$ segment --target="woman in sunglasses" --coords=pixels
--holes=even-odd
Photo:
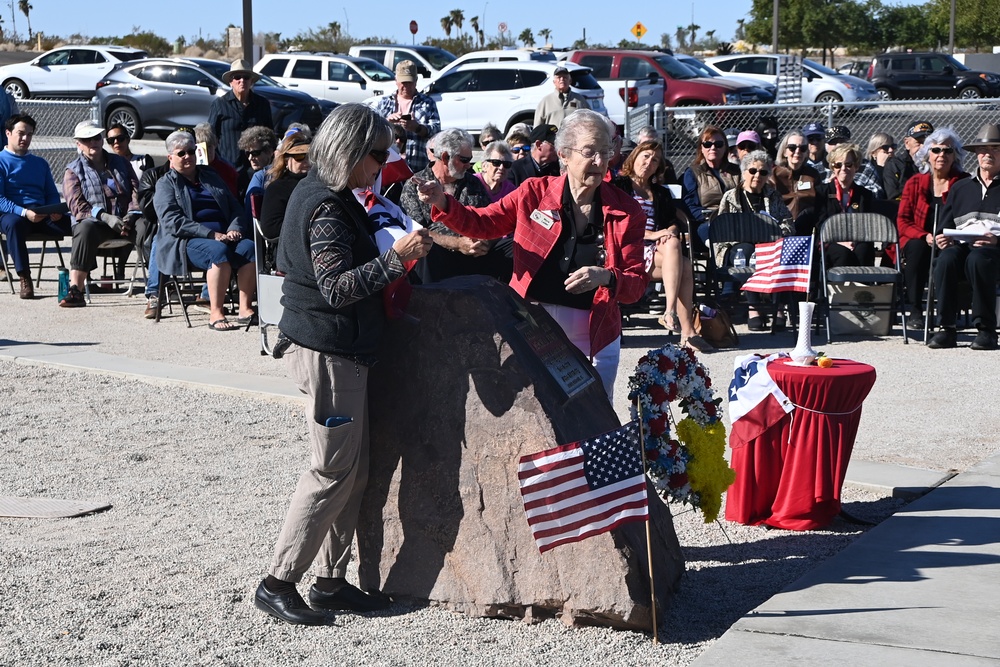
[[[516,189],[513,183],[507,178],[513,163],[514,158],[512,152],[504,141],[493,141],[485,147],[484,157],[481,163],[483,169],[476,176],[483,183],[493,203]]]
[[[855,183],[871,191],[877,199],[887,199],[883,184],[883,168],[887,160],[895,153],[895,143],[893,137],[886,133],[880,132],[872,135],[868,143],[867,158],[863,161],[861,169],[855,176]]]
[[[311,169],[309,150],[313,136],[307,128],[288,132],[276,150],[274,160],[267,172],[268,185],[264,190],[259,216],[259,225],[265,239],[274,240],[279,238],[287,206],[293,190]]]
[[[604,180],[614,151],[612,121],[594,111],[581,109],[567,116],[556,134],[554,148],[565,171],[563,175],[528,178],[512,194],[480,210],[447,195],[436,181],[419,185],[419,199],[432,209],[435,222],[476,238],[491,239],[513,234],[513,276],[510,285],[520,296],[540,304],[562,328],[571,342],[590,358],[610,399],[613,393],[621,346],[621,314],[617,303],[634,303],[643,296],[648,282],[643,260],[643,239],[647,216],[631,197]]]
[[[739,167],[728,160],[728,143],[724,133],[717,127],[709,125],[702,131],[698,145],[698,151],[691,165],[685,172],[682,179],[683,198],[698,228],[698,237],[703,243],[707,243],[708,235],[708,224],[718,213],[719,205],[725,192],[737,186],[740,180]]]
[[[772,181],[794,219],[798,220],[801,215],[811,213],[815,206],[817,185],[822,181],[820,173],[808,164],[809,146],[806,137],[799,131],[790,131],[781,141],[778,147]],[[795,233],[800,233],[797,228]]]
[[[126,128],[120,124],[113,124],[106,131],[105,138],[114,153],[129,161],[138,180],[146,170],[151,169],[155,166],[153,158],[147,154],[134,154],[129,147],[131,138]]]
[[[246,204],[248,214],[252,215],[251,202],[252,196],[261,194],[267,183],[267,167],[272,164],[278,140],[272,128],[261,126],[254,126],[244,130],[239,139],[238,146],[242,154],[246,156],[246,164],[238,170],[238,187]],[[259,209],[255,212],[259,215]]]
[[[966,154],[961,139],[950,127],[938,128],[928,136],[916,154],[914,161],[918,173],[905,182],[896,222],[899,232],[899,243],[905,262],[903,268],[906,298],[910,312],[906,327],[916,330],[924,329],[924,321],[922,311],[923,291],[927,283],[936,218],[939,218],[951,188],[957,180],[970,176],[961,169]]]
[[[860,147],[852,143],[838,143],[828,153],[829,166],[833,176],[830,181],[820,184],[817,190],[817,226],[829,217],[839,213],[877,212],[874,195],[868,190],[855,183],[854,178],[861,165],[862,153]],[[829,243],[825,245],[826,267],[861,266],[874,266],[875,252],[874,244],[870,242],[854,242],[849,244],[841,243]],[[811,226],[807,231],[803,229],[799,233],[812,233]]]

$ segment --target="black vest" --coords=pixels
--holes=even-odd
[[[384,314],[381,293],[377,292],[339,309],[331,306],[320,293],[311,259],[309,231],[314,213],[322,203],[333,202],[332,213],[338,224],[350,226],[355,236],[352,248],[352,269],[360,266],[379,256],[378,248],[369,232],[368,217],[349,188],[335,193],[320,181],[313,169],[295,188],[289,201],[281,231],[278,252],[278,265],[286,272],[281,302],[284,309],[279,328],[292,342],[317,351],[362,360],[373,355],[378,345],[384,323]]]

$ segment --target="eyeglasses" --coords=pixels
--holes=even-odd
[[[110,144],[113,144],[121,142],[128,142],[129,138],[127,134],[121,134],[113,136],[109,135],[107,138],[107,142]]]
[[[510,149],[512,153],[517,154],[522,152],[526,152],[530,151],[530,146],[526,145],[520,146],[511,146]]]
[[[713,141],[706,140],[701,143],[702,147],[708,149],[712,148],[721,149],[725,148],[727,145],[726,141],[719,140]]]
[[[852,170],[856,168],[856,164],[852,162],[837,162],[830,165],[833,170],[841,170],[843,169],[848,170]]]
[[[807,151],[809,146],[806,144],[793,144],[789,143],[791,144],[787,144],[786,148],[788,151],[793,153]]]
[[[192,157],[196,155],[196,149],[189,149],[187,150],[180,150],[173,154],[177,157],[180,158]]]
[[[257,150],[252,150],[248,151],[248,155],[252,157],[258,157],[265,153],[267,151],[264,149],[255,149]]]
[[[755,175],[759,174],[766,177],[769,173],[769,170],[765,169],[760,169],[751,167],[746,170],[751,175]]]
[[[927,149],[932,153],[936,155],[944,154],[945,155],[950,155],[954,153],[955,149],[951,147],[934,146]]]
[[[569,148],[569,150],[578,153],[586,160],[592,160],[596,157],[600,156],[602,160],[606,161],[611,158],[612,152],[607,149],[596,151],[591,148],[578,149],[576,148]]]
[[[463,164],[468,164],[472,162],[473,158],[472,156],[456,155],[458,156],[454,156]]]
[[[886,144],[879,147],[878,150],[885,152],[895,151],[896,145],[894,144]]]
[[[494,159],[488,159],[483,161],[490,164],[496,168],[512,168],[513,162],[508,160]]]
[[[390,155],[390,151],[388,150],[371,149],[368,154],[381,165],[383,165],[387,162]]]

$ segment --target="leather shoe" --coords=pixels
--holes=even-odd
[[[976,350],[994,350],[998,349],[997,335],[994,331],[984,330],[979,331],[971,346],[971,349]]]
[[[257,608],[278,619],[292,624],[305,625],[323,625],[329,622],[328,616],[321,612],[310,609],[296,589],[287,593],[272,593],[262,581],[255,592],[254,603]]]
[[[906,319],[906,326],[909,331],[919,331],[924,329],[925,324],[925,320],[924,316],[918,313],[911,313]]]
[[[933,349],[940,349],[953,348],[957,347],[957,331],[953,328],[943,328],[932,336],[926,347]]]
[[[391,603],[391,598],[377,591],[366,593],[352,585],[346,584],[335,592],[330,593],[319,590],[315,585],[310,588],[309,597],[313,608],[332,610],[345,610],[357,612],[367,612],[376,611],[387,608]]]
[[[34,290],[32,281],[30,276],[20,276],[20,291],[19,295],[20,299],[34,299]]]

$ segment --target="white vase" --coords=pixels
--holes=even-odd
[[[796,347],[790,352],[790,356],[793,362],[799,365],[807,365],[813,363],[817,356],[817,352],[812,348],[811,343],[812,320],[815,303],[811,302],[800,302],[799,307],[798,330],[798,338]]]

